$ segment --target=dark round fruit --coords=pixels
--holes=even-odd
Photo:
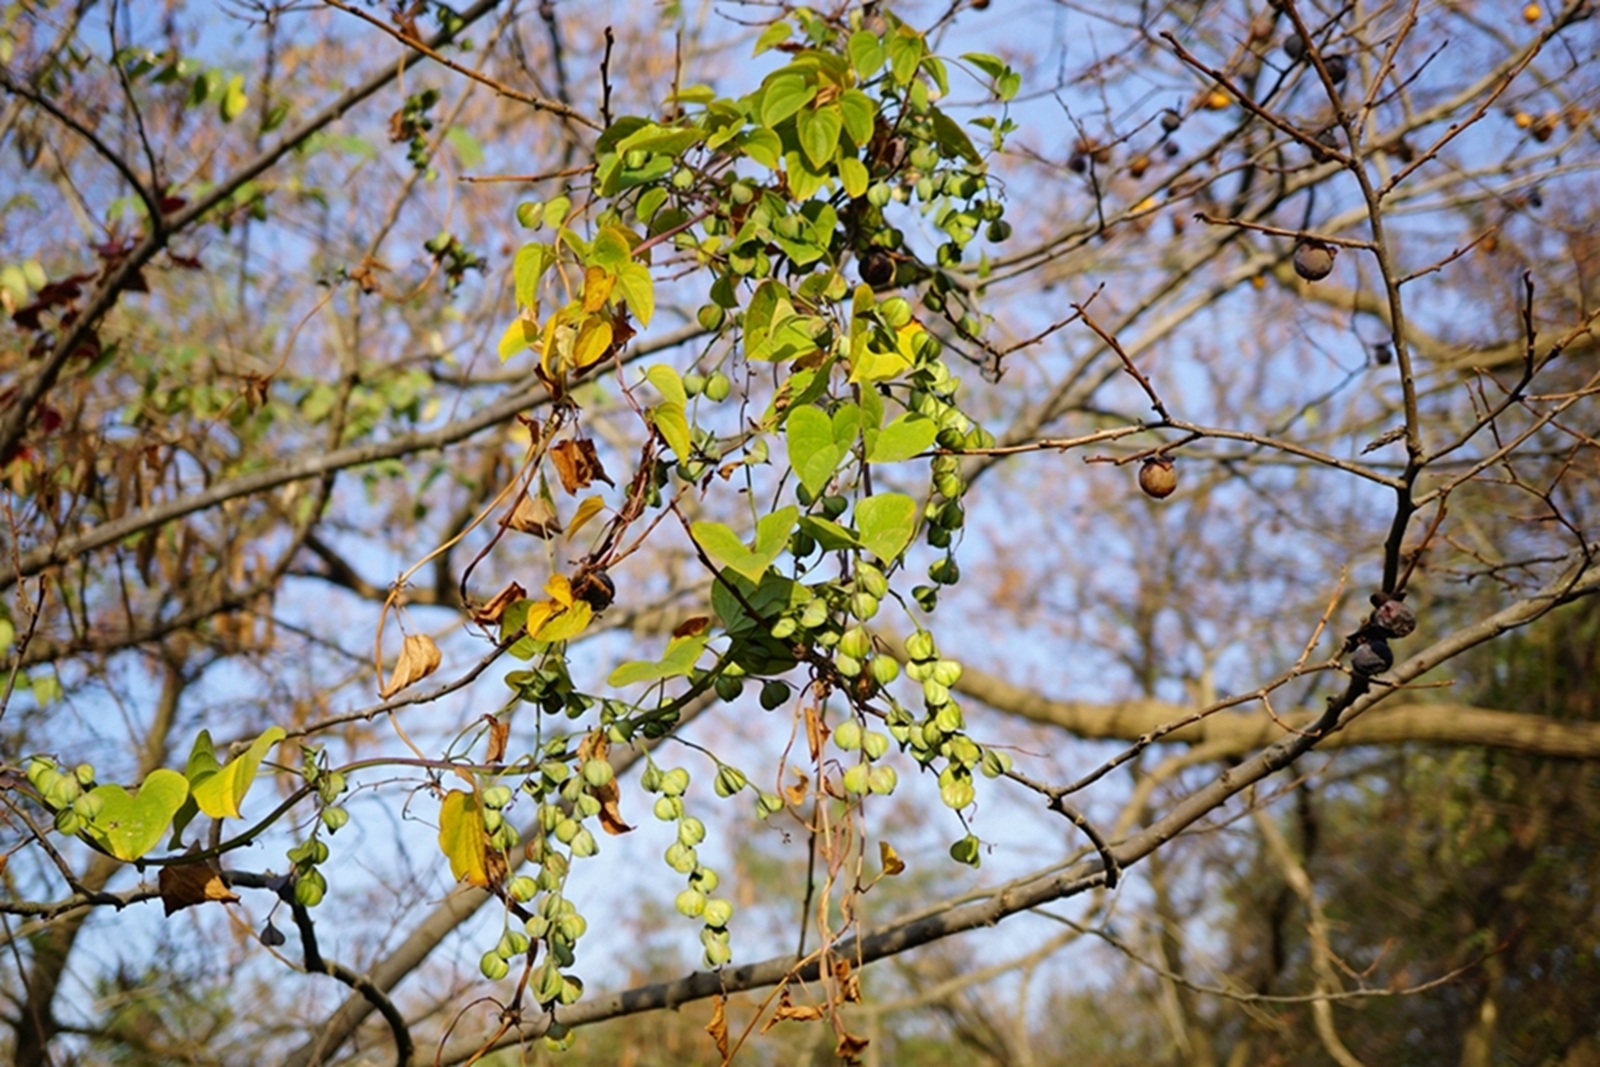
[[[1373,598],[1377,602],[1371,621],[1372,628],[1380,630],[1390,637],[1403,638],[1415,631],[1417,618],[1411,608],[1398,598],[1382,594],[1375,594]]]
[[[1324,57],[1323,63],[1333,84],[1337,85],[1342,83],[1346,80],[1348,73],[1348,62],[1347,57],[1340,55],[1332,55]]]
[[[1332,270],[1336,249],[1322,242],[1304,238],[1296,245],[1293,257],[1293,265],[1296,272],[1300,277],[1308,281],[1316,281],[1326,278]]]
[[[1174,109],[1164,109],[1160,117],[1160,125],[1162,130],[1169,134],[1177,131],[1183,122],[1181,117]]]
[[[1358,674],[1365,676],[1372,676],[1387,670],[1393,665],[1394,656],[1386,641],[1375,638],[1357,647],[1351,658],[1351,667]]]
[[[862,281],[873,288],[889,285],[894,278],[895,268],[892,258],[886,253],[879,251],[872,251],[862,256],[858,264],[858,271]]]
[[[1171,495],[1176,489],[1178,480],[1173,461],[1165,456],[1146,458],[1141,467],[1138,478],[1141,489],[1148,495],[1156,499],[1163,499]]]
[[[1306,41],[1296,32],[1288,36],[1283,42],[1283,50],[1290,60],[1297,63],[1304,58],[1306,51]]]

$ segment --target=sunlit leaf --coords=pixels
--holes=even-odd
[[[917,505],[911,497],[896,493],[880,493],[859,502],[855,508],[855,519],[862,545],[886,563],[897,559],[910,542],[915,532]]]
[[[262,733],[245,752],[220,768],[213,754],[209,760],[210,768],[205,767],[205,755],[210,754],[211,740],[208,731],[202,731],[195,744],[196,751],[190,758],[190,770],[187,775],[193,797],[200,811],[212,818],[240,818],[240,804],[254,781],[261,763],[271,748],[286,736],[283,727],[273,726]]]
[[[151,772],[140,785],[135,796],[118,784],[99,785],[89,793],[99,800],[99,812],[89,824],[87,831],[113,855],[125,861],[132,861],[146,854],[159,843],[175,815],[189,796],[189,782],[182,773],[164,768]]]
[[[487,844],[479,801],[475,794],[452,789],[445,796],[441,805],[438,840],[442,852],[449,862],[453,878],[473,886],[482,887],[488,885]]]

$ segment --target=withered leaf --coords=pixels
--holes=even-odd
[[[906,865],[898,856],[892,845],[888,841],[879,840],[880,858],[884,875],[892,877],[900,874],[906,869]]]
[[[617,836],[633,831],[633,827],[626,823],[620,816],[619,801],[619,789],[615,779],[598,788],[592,788],[588,791],[599,801],[601,806],[598,816],[603,830],[610,835]]]
[[[703,616],[695,616],[684,621],[672,630],[672,638],[679,638],[695,636],[706,631],[710,623],[709,617]]]
[[[550,455],[564,490],[569,494],[574,494],[598,480],[614,487],[614,483],[604,471],[592,439],[576,438],[560,442],[551,447]]]
[[[840,1035],[836,1049],[836,1055],[846,1063],[853,1064],[857,1062],[861,1054],[870,1042],[867,1038],[845,1032]]]
[[[726,997],[719,995],[714,998],[713,1016],[703,1029],[712,1037],[724,1067],[729,1063],[729,1028],[725,1013]]]
[[[845,1002],[856,1003],[862,1000],[859,974],[853,970],[848,960],[838,959],[833,962],[833,971],[839,992],[840,999]]]
[[[806,733],[810,754],[813,761],[817,760],[831,732],[823,722],[816,706],[808,704],[804,711]]]
[[[486,754],[486,762],[497,763],[502,761],[506,751],[510,728],[509,721],[493,715],[485,715],[489,733],[488,750]]]
[[[526,597],[526,590],[519,583],[512,581],[489,601],[471,612],[473,620],[482,625],[493,625],[498,623],[506,608],[511,604]]]
[[[158,884],[166,915],[170,916],[181,909],[211,901],[234,904],[241,899],[224,883],[219,874],[205,862],[190,864],[181,864],[162,867],[158,876]]]
[[[796,780],[792,785],[785,787],[783,791],[786,799],[791,806],[799,807],[803,804],[808,794],[809,780],[808,776],[797,769],[794,769]]]
[[[760,1032],[764,1034],[780,1021],[797,1021],[804,1022],[816,1020],[822,1016],[823,1010],[820,1006],[810,1005],[793,1005],[789,990],[785,989],[773,1014],[763,1026]]]
[[[388,682],[379,686],[380,698],[387,699],[412,684],[423,679],[438,669],[442,661],[442,654],[433,640],[425,634],[405,635],[402,650]]]
[[[523,494],[510,515],[506,518],[506,524],[511,528],[547,540],[563,532],[563,526],[552,502],[544,496]]]

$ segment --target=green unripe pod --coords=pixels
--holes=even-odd
[[[537,940],[545,937],[551,925],[550,920],[539,914],[535,914],[526,920],[523,928],[530,938]]]
[[[871,793],[878,795],[888,795],[892,794],[898,783],[897,773],[892,766],[885,765],[873,766],[869,776],[869,789]]]
[[[783,681],[774,679],[766,682],[763,686],[760,694],[759,701],[763,709],[770,711],[780,707],[789,700],[791,691],[790,686]]]
[[[850,656],[858,660],[864,660],[871,654],[872,644],[870,636],[863,626],[858,625],[852,627],[843,634],[837,647],[842,654]]]
[[[530,941],[528,937],[523,931],[511,929],[504,932],[494,952],[502,958],[508,960],[515,956],[521,955],[527,951],[530,945]]]
[[[675,171],[670,178],[671,186],[680,191],[685,191],[693,186],[696,177],[692,170],[686,167],[682,167]]]
[[[732,391],[732,382],[728,375],[719,371],[712,374],[707,380],[705,388],[705,396],[711,401],[719,403],[729,398]]]
[[[959,565],[952,559],[947,557],[935,561],[930,567],[928,572],[930,580],[942,585],[952,585],[960,581],[960,574]]]
[[[662,796],[655,801],[653,808],[654,815],[661,821],[674,821],[682,816],[683,808],[682,801],[678,797]]]
[[[873,658],[869,664],[869,672],[874,681],[880,686],[887,686],[898,678],[900,671],[900,665],[895,659],[889,656],[881,655]]]
[[[537,892],[537,885],[534,879],[526,875],[518,875],[509,880],[506,887],[507,894],[514,900],[520,903],[525,903],[533,898]]]
[[[586,828],[582,828],[571,842],[571,851],[574,856],[580,858],[586,858],[594,856],[598,851],[597,842],[592,833]]]
[[[1003,220],[997,220],[989,223],[986,229],[986,237],[991,242],[998,243],[1006,241],[1011,235],[1012,227],[1010,223]]]
[[[862,620],[869,620],[877,614],[880,607],[880,602],[878,597],[866,591],[858,591],[851,597],[851,614],[855,617]]]
[[[523,228],[534,230],[539,229],[543,222],[543,205],[537,202],[523,202],[516,207],[516,219]]]
[[[564,975],[558,999],[561,1004],[570,1006],[581,999],[584,987],[581,979],[572,975]]]
[[[943,734],[948,735],[957,733],[964,728],[964,718],[960,710],[960,706],[952,701],[940,706],[935,716],[934,723]]]
[[[502,784],[486,788],[482,794],[482,803],[486,808],[495,809],[502,809],[511,803],[514,797],[514,793],[511,787]]]
[[[48,781],[48,787],[44,792],[45,800],[56,809],[68,808],[82,793],[82,789],[76,777],[64,774],[56,773]]]
[[[590,793],[582,793],[575,802],[580,819],[592,818],[600,813],[602,806],[600,800]]]
[[[348,824],[349,816],[347,809],[338,806],[324,808],[321,814],[321,820],[330,832],[336,832]]]
[[[736,768],[724,765],[719,767],[714,784],[714,790],[719,797],[725,798],[740,792],[748,783],[746,776]]]
[[[864,662],[860,659],[841,652],[834,659],[835,669],[843,676],[849,678],[859,677],[864,668]]]
[[[886,182],[878,181],[869,186],[866,195],[867,201],[875,207],[882,208],[891,200],[894,191]]]
[[[770,635],[776,640],[782,641],[791,638],[798,628],[798,622],[794,617],[785,615],[781,617],[774,622],[769,630]]]
[[[957,661],[946,659],[940,659],[934,665],[931,676],[933,680],[947,687],[956,685],[963,673],[962,665]]]
[[[553,836],[563,844],[570,844],[576,837],[582,828],[580,823],[571,818],[564,818],[558,823],[553,832]]]
[[[713,893],[720,883],[720,877],[713,869],[706,867],[698,867],[690,876],[691,886],[707,894]]]
[[[294,895],[296,903],[305,908],[315,908],[324,898],[326,891],[326,881],[320,872],[313,869],[304,871],[297,878],[294,888]]]
[[[856,751],[861,747],[864,730],[855,719],[847,719],[834,730],[832,737],[835,745],[843,751]]]
[[[949,703],[950,695],[948,688],[930,677],[923,681],[922,685],[925,703],[931,708],[939,708]]]
[[[485,831],[492,834],[499,830],[504,824],[504,817],[499,810],[489,808],[482,810],[481,817]]]
[[[663,856],[667,865],[677,873],[687,875],[691,873],[699,866],[695,849],[685,845],[680,841],[668,847]]]
[[[936,659],[938,654],[932,634],[924,630],[916,630],[905,640],[906,650],[909,658],[915,661],[926,661]]]
[[[683,376],[682,381],[685,393],[692,398],[700,395],[704,390],[707,380],[705,375],[692,372]]]
[[[74,774],[81,787],[88,789],[94,785],[95,779],[95,769],[91,763],[79,763],[74,770]]]
[[[725,928],[733,915],[734,909],[730,901],[719,898],[707,900],[701,916],[707,925],[716,928]]]
[[[69,806],[57,811],[54,817],[55,828],[61,833],[68,836],[76,835],[83,827],[83,821],[74,809]]]
[[[696,846],[704,840],[706,835],[705,827],[702,821],[694,817],[686,817],[679,822],[678,835],[679,842],[688,847]]]
[[[587,923],[585,918],[574,911],[563,915],[555,923],[558,935],[570,943],[576,943],[587,930]]]
[[[607,760],[599,759],[590,759],[583,764],[582,772],[585,780],[591,788],[600,789],[614,780],[614,770]]]
[[[799,620],[800,626],[808,630],[815,629],[823,625],[828,621],[829,615],[828,605],[824,599],[818,597],[808,602],[802,610]]]
[[[680,892],[675,899],[675,908],[687,918],[694,919],[698,918],[706,911],[707,899],[704,894],[692,888],[688,888]]]
[[[480,960],[480,971],[485,978],[490,981],[497,981],[507,977],[510,969],[508,961],[494,951],[490,951],[483,954]]]
[[[725,965],[731,961],[731,947],[719,942],[706,945],[703,957],[703,962],[708,969],[715,969]]]
[[[937,492],[948,500],[954,501],[962,495],[965,487],[962,478],[956,473],[937,475],[935,479],[935,488]]]
[[[879,307],[879,313],[884,323],[891,329],[898,330],[909,324],[912,319],[912,309],[908,300],[900,296],[895,296],[887,299]]]
[[[879,598],[886,596],[888,591],[888,583],[886,577],[880,569],[872,564],[863,562],[858,565],[855,572],[855,584],[858,591],[863,591]]]
[[[104,807],[104,801],[102,797],[91,792],[80,795],[71,805],[71,810],[77,814],[83,821],[91,822],[98,817]]]
[[[861,749],[869,761],[876,761],[882,758],[887,752],[891,741],[887,734],[877,731],[870,731],[863,734],[860,743]]]
[[[675,797],[683,795],[689,786],[691,779],[688,771],[680,767],[665,772],[662,779],[662,790],[667,796]]]
[[[842,784],[845,790],[852,795],[864,795],[869,791],[871,766],[865,763],[858,763],[848,768],[843,775]]]
[[[564,979],[554,961],[550,960],[540,971],[535,995],[541,1004],[547,1005],[553,1003],[559,999],[564,985]]]

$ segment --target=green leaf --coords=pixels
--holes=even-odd
[[[790,505],[762,518],[758,523],[755,550],[749,549],[731,528],[721,523],[706,521],[692,523],[691,536],[712,559],[755,583],[782,552],[799,514],[798,508]]]
[[[642,682],[653,682],[667,678],[688,675],[709,641],[710,633],[704,633],[672,638],[662,659],[655,662],[633,661],[619,665],[608,678],[608,685],[618,688]]]
[[[556,252],[552,246],[538,243],[529,243],[522,246],[514,256],[513,269],[516,299],[519,306],[530,308],[536,303],[539,280],[556,260]],[[548,206],[545,213],[548,217]]]
[[[1007,65],[998,57],[988,54],[973,52],[961,54],[961,59],[977,67],[992,79],[998,79],[1007,69]]]
[[[624,138],[614,147],[619,156],[635,149],[670,156],[677,156],[704,138],[704,131],[697,128],[666,128],[652,123],[635,131]]]
[[[860,78],[865,79],[870,78],[883,65],[885,56],[882,44],[877,36],[866,30],[861,30],[852,34],[848,41],[847,48],[851,63]]]
[[[803,74],[792,72],[777,73],[768,80],[763,96],[761,110],[761,124],[770,129],[798,112],[816,96],[817,88]]]
[[[752,55],[759,55],[786,41],[792,33],[792,28],[784,19],[779,19],[766,27],[757,40]]]
[[[749,131],[739,138],[740,146],[747,157],[771,170],[776,170],[779,166],[782,155],[782,142],[780,137],[770,129],[760,128]]]
[[[646,372],[645,378],[667,402],[683,406],[687,404],[687,394],[679,374],[671,365],[658,363],[651,366]]]
[[[453,126],[446,132],[446,139],[455,151],[463,167],[473,169],[480,167],[485,160],[485,151],[480,141],[463,127]]]
[[[692,444],[685,404],[671,401],[657,405],[649,410],[656,427],[680,461],[687,461],[692,455]]]
[[[594,241],[588,257],[589,265],[602,267],[614,273],[619,273],[624,266],[632,261],[632,234],[618,226],[606,226],[600,230]]]
[[[827,414],[815,406],[809,405],[793,409],[788,416],[786,431],[790,462],[805,489],[813,496],[818,495],[830,480],[845,454],[845,448],[835,443],[833,425]]]
[[[889,425],[878,431],[867,430],[867,461],[873,463],[889,463],[907,460],[926,450],[933,444],[938,432],[938,425],[935,421],[920,414],[908,412],[892,421]]]
[[[281,727],[273,726],[260,735],[245,752],[224,766],[219,767],[208,731],[202,731],[196,741],[188,763],[186,776],[194,799],[201,812],[212,818],[240,818],[240,803],[255,779],[260,765],[272,747],[287,735]]]
[[[859,89],[850,89],[841,94],[838,103],[843,118],[845,130],[858,148],[867,145],[873,135],[875,108],[870,98]]]
[[[902,26],[888,39],[887,48],[892,75],[896,84],[903,86],[911,81],[925,52],[925,46],[921,36],[909,28]]]
[[[189,796],[189,783],[182,773],[164,768],[153,771],[139,787],[137,795],[131,795],[120,785],[97,786],[90,794],[100,799],[100,812],[88,827],[89,832],[114,856],[125,861],[132,861],[146,854],[158,844],[175,815]]]
[[[823,551],[829,552],[861,547],[861,542],[852,530],[828,519],[807,515],[798,520],[800,529],[812,537]]]
[[[572,639],[582,633],[587,627],[592,619],[593,609],[587,601],[577,599],[570,607],[551,618],[539,628],[537,637],[540,642],[553,643]]]
[[[250,100],[244,90],[244,75],[234,75],[229,79],[219,104],[220,116],[225,123],[230,123],[245,111]]]
[[[615,286],[626,302],[629,310],[642,326],[648,326],[653,316],[655,304],[653,281],[647,267],[636,261],[630,260],[619,268]]]
[[[865,195],[870,183],[870,176],[866,166],[853,156],[840,159],[838,167],[839,175],[847,195],[853,198],[859,198]]]
[[[1002,101],[1009,101],[1015,97],[1020,90],[1022,82],[1021,75],[1015,72],[1008,71],[996,81],[996,90],[998,98]]]
[[[813,169],[823,171],[832,161],[837,150],[840,131],[843,126],[842,114],[838,105],[829,105],[821,108],[802,110],[797,117],[797,131],[802,149]]]
[[[540,339],[540,334],[536,324],[520,316],[509,324],[498,345],[498,354],[502,363],[514,355],[535,345]]]
[[[855,519],[862,545],[886,563],[896,560],[914,537],[917,508],[916,503],[911,497],[896,493],[880,493],[859,502],[855,509]]]
[[[559,228],[564,226],[571,208],[571,202],[569,197],[562,194],[545,203],[543,211],[543,220],[545,225],[553,229]]]
[[[929,108],[937,141],[947,154],[958,154],[969,162],[974,163],[980,162],[981,158],[970,140],[958,124],[937,108]]]
[[[802,585],[771,571],[765,573],[758,584],[729,569],[721,574],[712,589],[712,607],[730,636],[739,637],[767,624],[761,617],[774,615],[811,598],[811,593]],[[753,618],[728,586],[734,587],[757,615]]]

